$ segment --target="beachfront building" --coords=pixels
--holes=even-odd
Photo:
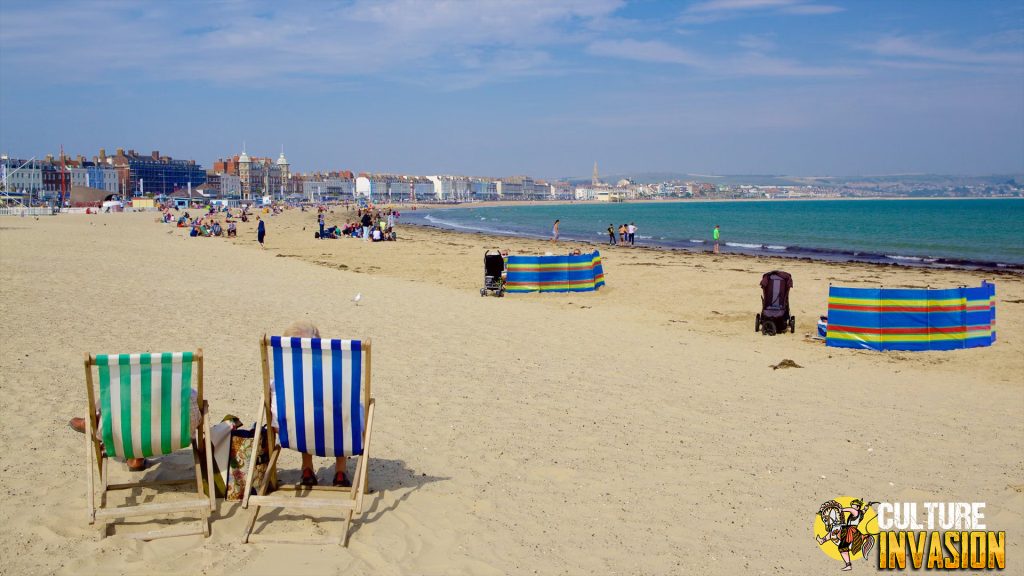
[[[556,182],[550,185],[551,191],[551,200],[570,200],[575,199],[574,188],[572,184],[568,182],[560,181],[562,182]]]
[[[206,182],[202,189],[209,195],[216,198],[241,198],[241,179],[236,175],[220,173],[208,169]]]
[[[516,201],[535,200],[546,200],[551,198],[551,187],[545,182],[541,181],[537,181],[528,176],[513,176],[497,179],[497,185],[498,196],[502,200]]]
[[[293,179],[300,178],[302,183],[302,189],[297,192],[310,201],[351,201],[355,198],[356,190],[356,180],[352,172],[346,170],[322,173],[318,172],[300,176],[293,176]]]
[[[403,177],[391,174],[377,174],[361,173],[356,180],[356,191],[358,196],[376,203],[406,202],[411,200],[410,196],[412,192],[407,181]]]
[[[499,199],[498,184],[496,180],[485,178],[475,178],[471,180],[471,191],[472,199],[476,201],[494,201]]]
[[[239,178],[239,195],[244,200],[260,199],[264,196],[281,197],[285,195],[285,184],[290,176],[290,166],[283,152],[277,160],[266,157],[250,157],[244,150],[241,154],[225,159],[219,159],[214,162],[213,172],[220,174],[234,176]]]
[[[36,199],[43,192],[42,162],[34,159],[11,158],[5,155],[0,158],[0,187],[4,193],[16,193],[25,197],[29,201]]]
[[[469,177],[461,176],[436,175],[426,177],[433,183],[437,201],[444,202],[465,202],[472,198],[473,191],[472,182]]]
[[[160,155],[159,151],[154,151],[149,155],[141,155],[132,150],[125,151],[120,147],[114,156],[107,157],[101,148],[100,162],[104,162],[117,170],[122,189],[129,195],[135,196],[147,194],[168,195],[178,189],[197,186],[205,182],[207,172],[193,160],[182,160]]]
[[[119,181],[117,171],[112,167],[94,161],[92,162],[83,162],[86,173],[86,186],[93,188],[104,190],[109,194],[117,194],[119,191]]]

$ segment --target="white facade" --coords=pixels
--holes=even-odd
[[[588,186],[586,187],[579,187],[575,188],[574,194],[574,198],[581,201],[592,200],[596,199],[597,195],[597,191],[594,187]]]
[[[441,175],[427,177],[433,184],[437,200],[443,202],[460,202],[470,200],[474,189],[470,178],[461,176],[446,176]]]
[[[70,176],[69,180],[71,185],[84,187],[90,185],[90,181],[88,172],[85,168],[69,167],[67,170]]]
[[[242,192],[241,181],[240,177],[236,175],[224,174],[219,174],[220,188],[219,192],[222,197],[229,196],[240,196]]]
[[[42,175],[42,171],[39,167],[38,161],[32,161],[25,165],[25,160],[11,159],[5,159],[0,162],[3,166],[0,170],[3,170],[5,175],[7,190],[13,192],[22,192],[23,191],[35,194],[43,189]],[[18,168],[24,164],[24,167]]]
[[[362,197],[369,198],[371,193],[371,188],[370,179],[365,176],[360,176],[355,179],[355,191],[357,195]]]

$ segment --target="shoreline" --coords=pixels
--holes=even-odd
[[[821,249],[797,248],[785,255],[784,250],[772,250],[761,244],[761,249],[740,247],[724,242],[719,254],[715,254],[709,249],[700,249],[696,246],[710,246],[706,241],[692,247],[647,243],[629,246],[630,249],[644,249],[672,253],[717,256],[740,256],[756,258],[778,259],[784,261],[804,261],[843,264],[863,264],[869,266],[919,268],[939,270],[961,270],[971,272],[984,272],[1001,275],[1024,276],[1024,264],[1002,263],[899,255],[896,259],[888,255],[869,253],[848,253]],[[466,229],[419,222],[400,222],[399,226],[411,226],[460,234],[475,235],[493,239],[505,239],[512,238],[524,240],[549,241],[548,237],[519,233],[502,234],[497,232]],[[583,244],[600,249],[611,249],[618,250],[626,247],[582,239],[569,235],[562,235],[559,242]],[[892,261],[881,261],[885,257]]]

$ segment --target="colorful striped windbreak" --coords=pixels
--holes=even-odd
[[[506,291],[512,293],[537,292],[566,292],[593,291],[604,285],[604,276],[600,253],[596,251],[590,254],[557,256],[508,256],[507,268]]]
[[[362,440],[364,423],[363,405],[361,401],[362,379],[362,342],[357,340],[334,340],[314,338],[295,338],[272,336],[268,350],[272,359],[272,390],[279,442],[282,447],[320,456],[350,456],[363,454]]]
[[[992,345],[996,341],[995,323],[995,285],[984,281],[980,287],[945,289],[872,289],[829,287],[828,328],[826,342],[827,346],[878,350],[904,350],[909,351],[948,350]]]
[[[193,352],[178,353],[132,354],[102,354],[95,357],[99,379],[101,419],[101,433],[107,455],[125,458],[149,457],[169,453],[188,446],[194,426],[191,420],[191,395],[194,367]]]

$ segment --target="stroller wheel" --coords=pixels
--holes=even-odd
[[[480,296],[482,297],[486,296],[486,294],[487,290],[485,288],[481,288],[480,291]]]
[[[760,314],[756,314],[755,319],[755,332],[760,332],[761,330],[761,316]]]
[[[789,325],[791,333],[795,333],[795,316],[791,316],[789,320]]]
[[[763,323],[763,334],[765,335],[772,336],[776,335],[776,327],[774,321],[768,321]]]

